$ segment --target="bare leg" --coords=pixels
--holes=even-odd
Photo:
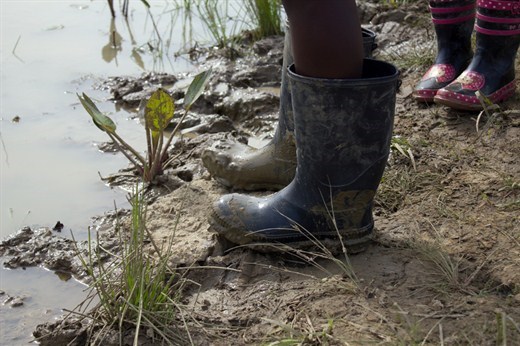
[[[294,61],[297,73],[305,76],[336,79],[359,78],[362,72],[363,56],[362,33],[355,0],[283,0],[283,4],[288,17],[291,29]]]

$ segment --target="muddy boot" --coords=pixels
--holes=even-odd
[[[515,60],[520,41],[520,3],[512,1],[479,0],[477,4],[477,22],[475,26],[476,34],[476,50],[474,58],[466,70],[453,82],[438,91],[435,97],[435,102],[458,109],[475,111],[482,110],[481,104],[476,95],[477,90],[494,103],[502,102],[513,95],[516,89],[515,72]]]
[[[296,166],[296,150],[294,138],[294,130],[291,97],[288,85],[287,74],[287,67],[291,65],[293,61],[291,50],[290,32],[288,27],[286,27],[280,96],[279,122],[274,136],[270,142],[260,149],[254,148],[238,142],[224,141],[218,142],[203,152],[202,157],[203,163],[213,177],[223,185],[237,189],[250,190],[259,190],[263,189],[278,190],[288,185],[294,177]],[[373,31],[362,28],[364,54],[369,58],[376,47],[375,40],[376,35]]]
[[[418,101],[423,102],[433,102],[437,91],[451,82],[467,67],[471,60],[472,56],[471,43],[475,14],[475,0],[455,0],[451,1],[439,0],[432,0],[430,3],[430,9],[437,39],[437,56],[435,62],[423,76],[413,93],[413,97]]]
[[[365,58],[362,79],[324,79],[304,77],[296,74],[292,66],[289,72],[295,121],[297,156],[297,168],[295,177],[286,188],[265,198],[259,198],[238,194],[225,195],[215,203],[210,220],[212,229],[231,242],[237,244],[244,244],[260,251],[278,251],[281,245],[287,245],[293,248],[304,248],[316,246],[312,242],[319,241],[333,252],[338,252],[343,242],[352,253],[363,250],[369,240],[373,227],[372,203],[387,161],[392,132],[398,74],[395,67],[387,63]],[[342,240],[338,242],[338,234]]]
[[[289,184],[293,177],[296,165],[294,131],[291,98],[291,94],[288,89],[287,73],[285,72],[292,62],[290,33],[287,25],[286,29],[284,47],[278,125],[274,135],[270,142],[260,149],[254,148],[239,142],[223,141],[215,143],[212,147],[205,150],[202,155],[202,160],[204,165],[215,179],[225,186],[247,190],[273,189],[278,190]]]

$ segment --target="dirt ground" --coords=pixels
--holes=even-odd
[[[175,248],[171,266],[195,266],[189,277],[200,284],[187,291],[184,300],[198,324],[193,333],[195,343],[202,345],[314,344],[353,345],[373,344],[404,345],[520,345],[520,96],[518,92],[492,116],[454,111],[441,106],[418,104],[411,97],[411,91],[433,58],[434,42],[425,4],[394,8],[365,2],[360,7],[363,23],[378,34],[375,58],[391,61],[400,67],[402,83],[397,100],[392,154],[376,199],[376,229],[373,243],[365,252],[350,256],[350,265],[342,257],[325,259],[318,254],[304,259],[280,255],[265,255],[242,248],[231,249],[208,230],[207,216],[212,204],[220,195],[230,192],[211,177],[200,161],[202,150],[223,138],[245,141],[250,136],[266,136],[276,127],[279,77],[283,38],[272,38],[256,43],[251,56],[245,55],[235,61],[225,60],[218,52],[206,57],[208,65],[214,66],[215,74],[208,91],[194,109],[195,115],[186,125],[186,137],[174,147],[180,153],[176,169],[167,172],[166,183],[149,202],[148,227],[157,241],[162,242],[174,235]],[[136,107],[131,101],[140,97],[137,89],[113,96],[128,107]],[[171,90],[177,99],[183,84],[180,77]],[[122,89],[122,79],[107,84],[112,91]]]

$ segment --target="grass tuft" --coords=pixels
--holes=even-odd
[[[171,271],[168,261],[172,253],[172,239],[163,248],[159,248],[150,236],[146,227],[146,208],[144,204],[142,191],[136,189],[130,200],[132,208],[130,233],[125,235],[118,222],[116,229],[122,249],[121,254],[114,254],[103,248],[98,238],[95,245],[89,230],[88,254],[85,258],[78,250],[79,257],[91,281],[91,287],[100,302],[87,315],[103,327],[89,343],[103,345],[103,340],[109,331],[118,328],[121,342],[124,331],[135,329],[134,344],[137,344],[140,334],[161,340],[165,344],[187,344],[192,343],[184,318],[184,311],[180,301],[182,290],[187,281],[181,275]],[[154,257],[146,246],[149,242],[155,251]],[[107,258],[114,259],[107,262]]]
[[[244,5],[248,14],[251,16],[256,28],[254,31],[254,37],[256,40],[273,35],[282,35],[281,18],[281,0],[245,0]]]

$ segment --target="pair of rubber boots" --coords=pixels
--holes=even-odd
[[[516,1],[476,0],[431,0],[430,9],[437,39],[437,56],[435,62],[424,75],[413,93],[414,99],[424,102],[434,102],[462,110],[477,111],[483,108],[476,91],[493,103],[499,103],[511,97],[516,90],[515,71],[515,60],[520,41],[520,3]],[[471,44],[473,29],[476,33],[476,50],[473,56]]]
[[[293,62],[289,26],[286,24],[286,33],[284,45],[278,124],[274,136],[266,145],[259,149],[254,148],[236,141],[219,141],[203,152],[202,159],[205,166],[214,178],[225,186],[233,189],[253,191],[258,190],[278,190],[288,185],[294,177],[296,168],[296,145],[294,137],[294,123],[290,89],[287,74],[288,68]],[[371,58],[373,50],[377,46],[375,42],[376,35],[373,31],[362,28],[364,54],[366,58]]]
[[[362,251],[369,241],[373,226],[372,204],[387,162],[392,134],[398,76],[398,71],[393,65],[370,59],[364,59],[362,77],[358,79],[325,79],[305,77],[297,74],[292,65],[284,76],[286,85],[290,87],[291,118],[280,119],[277,136],[289,136],[295,141],[296,153],[296,172],[285,174],[293,177],[287,186],[280,191],[269,196],[260,198],[238,194],[224,195],[214,205],[210,219],[211,228],[232,243],[249,246],[261,251],[271,251],[326,246],[329,251],[337,253],[345,249],[350,252]],[[270,148],[271,152],[264,157],[272,160],[274,149]],[[286,125],[290,122],[293,126],[292,131]],[[277,170],[275,162],[270,169]],[[283,185],[284,179],[275,184]],[[281,97],[282,108],[285,100]]]

